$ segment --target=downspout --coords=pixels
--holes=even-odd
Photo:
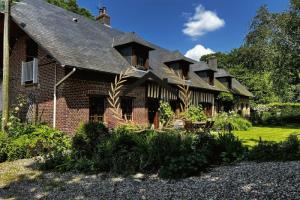
[[[73,68],[73,70],[64,77],[58,82],[55,84],[54,88],[53,105],[54,103],[53,108],[53,128],[56,128],[56,112],[57,96],[57,89],[59,85],[60,85],[74,73],[75,73],[76,69],[77,68]],[[55,77],[56,75],[56,68],[55,70]],[[56,77],[55,78],[56,80]]]

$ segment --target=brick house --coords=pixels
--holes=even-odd
[[[107,100],[111,82],[114,80],[115,76],[129,67],[133,67],[135,71],[122,89],[120,102],[122,113],[138,124],[158,126],[158,109],[160,100],[168,101],[174,111],[179,109],[178,85],[179,81],[174,71],[181,73],[189,84],[192,92],[192,104],[197,105],[202,104],[207,115],[212,116],[217,112],[224,110],[223,105],[216,100],[220,92],[230,92],[240,99],[231,107],[245,116],[250,115],[249,99],[253,95],[240,83],[224,70],[218,68],[216,59],[211,59],[208,63],[200,62],[187,58],[177,51],[170,51],[149,42],[134,33],[125,33],[110,27],[110,19],[105,8],[101,9],[96,21],[90,20],[78,15],[47,3],[43,0],[24,0],[12,7],[10,41],[11,54],[10,61],[10,105],[16,103],[18,95],[26,98],[28,105],[23,113],[27,120],[44,122],[68,133],[73,133],[78,126],[80,122],[95,121],[103,121],[112,127],[117,123],[112,114]],[[1,15],[1,32],[3,35],[3,15]],[[1,60],[3,55],[1,47],[0,54]]]

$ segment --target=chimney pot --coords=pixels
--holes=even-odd
[[[103,7],[99,9],[99,16],[95,19],[98,21],[102,24],[109,26],[110,26],[110,17],[107,13],[107,8],[105,7]]]
[[[217,59],[215,56],[211,56],[208,61],[208,66],[211,68],[216,70],[218,68],[218,64]]]

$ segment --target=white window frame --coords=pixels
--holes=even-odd
[[[27,62],[22,62],[21,82],[21,85],[32,84],[37,84],[38,82],[38,59],[36,58],[34,58],[33,61]]]

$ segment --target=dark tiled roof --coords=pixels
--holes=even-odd
[[[227,77],[235,77],[233,76],[230,74],[229,75],[229,71],[228,73],[225,69],[218,68],[216,74],[215,72],[215,76],[216,78]]]
[[[206,71],[210,70],[216,72],[217,72],[217,70],[210,67],[208,65],[206,62],[201,61],[196,63],[192,65],[191,64],[191,69],[196,72],[199,71]]]
[[[173,51],[175,52],[172,52],[164,56],[163,61],[165,63],[177,61],[181,61],[182,60],[187,62],[191,64],[192,64],[196,61],[192,61],[194,60],[188,58],[183,55],[178,51]]]
[[[140,37],[135,33],[133,32],[129,32],[131,33],[125,33],[115,38],[113,38],[113,47],[120,46],[131,43],[136,43],[146,47],[151,50],[154,50],[154,46],[150,43],[146,41]]]
[[[232,81],[232,92],[235,94],[241,95],[243,96],[254,97],[254,96],[245,86],[240,83],[237,79],[233,78]]]
[[[174,84],[179,83],[177,76],[164,64],[168,61],[181,60],[196,64],[197,62],[188,58],[177,52],[172,52],[146,41],[135,34],[131,33],[125,33],[81,16],[47,3],[43,0],[24,0],[12,7],[12,19],[33,39],[46,50],[63,65],[104,72],[118,74],[131,65],[119,53],[114,46],[132,42],[141,44],[156,50],[150,52],[150,64],[152,72],[161,78],[168,78],[169,82]],[[190,74],[191,86],[215,91],[224,91],[221,86],[212,87],[191,70]],[[140,77],[146,74],[138,71],[132,76]]]

